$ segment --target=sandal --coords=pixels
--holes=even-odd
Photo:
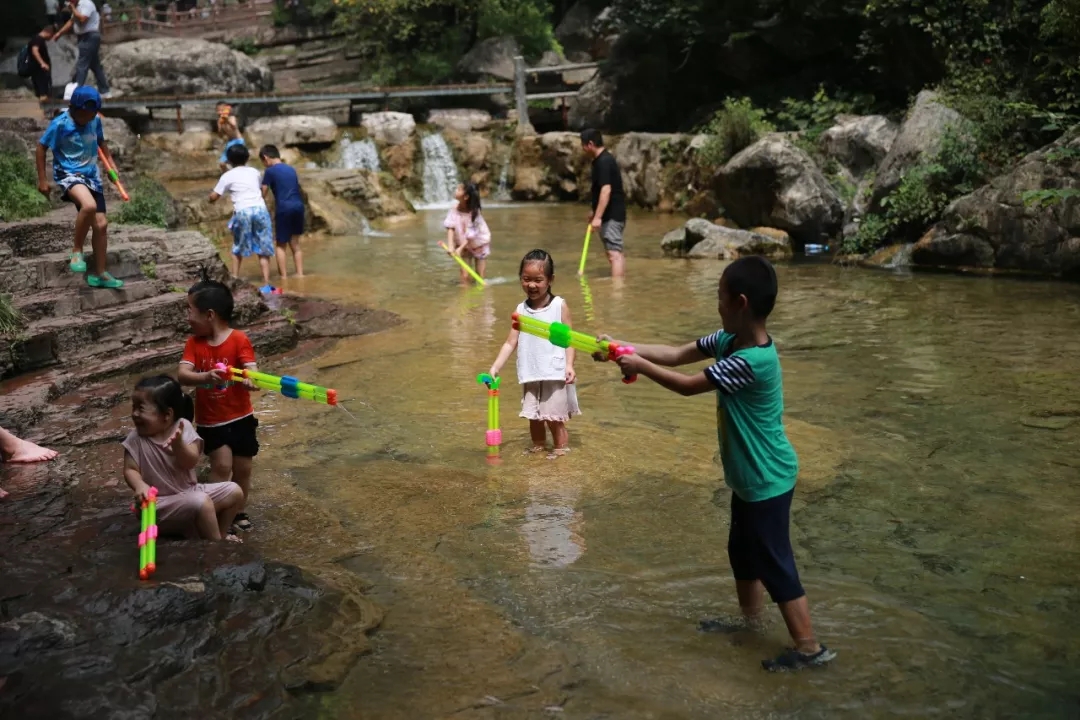
[[[106,272],[100,275],[88,274],[86,276],[87,282],[90,287],[98,288],[117,289],[121,289],[124,285],[124,281],[114,278],[110,273]]]
[[[546,452],[546,447],[542,446],[534,446],[523,451],[523,455],[530,455],[539,453]]]
[[[245,513],[239,513],[235,516],[233,526],[242,531],[250,531],[253,526],[247,514]]]
[[[547,454],[546,459],[550,460],[554,460],[560,457],[564,456],[570,452],[570,447],[564,447],[562,448],[554,448],[551,452]]]
[[[70,255],[69,270],[74,273],[84,273],[87,268],[82,252],[72,252]]]

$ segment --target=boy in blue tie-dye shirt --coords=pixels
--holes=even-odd
[[[71,94],[69,112],[59,114],[51,123],[39,141],[36,158],[39,191],[47,197],[52,190],[45,173],[46,152],[51,150],[53,155],[53,180],[62,190],[62,199],[75,205],[78,212],[75,227],[74,247],[70,257],[69,267],[72,272],[83,273],[88,269],[82,253],[86,233],[92,229],[92,244],[95,268],[94,273],[86,275],[87,282],[91,287],[119,289],[125,284],[106,271],[108,225],[103,187],[98,167],[98,150],[99,146],[110,163],[114,162],[104,139],[101,120],[98,116],[102,103],[98,90],[81,85]]]

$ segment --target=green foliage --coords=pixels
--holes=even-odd
[[[143,275],[149,279],[157,279],[156,264],[157,263],[151,262],[144,264],[140,266],[140,271]]]
[[[836,116],[843,114],[863,114],[873,105],[873,97],[841,93],[831,99],[822,84],[809,101],[788,97],[781,101],[782,108],[773,115],[777,127],[782,130],[799,131],[801,137],[812,143],[816,142],[822,133],[834,125]]]
[[[949,126],[943,135],[937,152],[908,170],[904,175],[898,187],[880,202],[885,214],[869,214],[863,217],[856,238],[844,241],[847,252],[866,252],[882,245],[891,237],[899,234],[906,237],[922,233],[925,228],[940,218],[942,212],[952,200],[961,195],[971,192],[985,181],[989,169],[980,157],[975,140],[961,129]]]
[[[38,192],[36,171],[31,161],[21,153],[9,152],[0,152],[0,220],[9,221],[37,216],[45,213],[49,208],[49,202]]]
[[[1054,206],[1063,201],[1069,198],[1076,197],[1080,197],[1080,190],[1072,188],[1053,188],[1051,189],[1045,189],[1026,191],[1022,193],[1022,200],[1026,207],[1037,209],[1043,209]]]
[[[120,224],[139,225],[148,225],[164,228],[168,226],[172,213],[172,200],[165,188],[155,181],[148,179],[140,179],[129,191],[131,201],[121,204],[118,211],[113,214],[114,221]]]
[[[249,56],[253,56],[257,54],[259,49],[254,38],[250,37],[241,37],[229,41],[228,46],[232,49],[243,53]]]
[[[755,142],[763,135],[775,129],[767,119],[765,111],[755,107],[749,98],[726,98],[724,105],[700,131],[710,137],[698,152],[698,162],[706,166],[717,167],[727,162],[731,157]]]
[[[23,321],[22,315],[14,305],[12,299],[12,295],[0,294],[0,336],[13,336],[21,329]]]

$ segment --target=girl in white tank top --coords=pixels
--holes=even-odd
[[[490,370],[491,376],[497,376],[511,354],[517,349],[518,382],[523,386],[522,408],[520,416],[529,420],[532,446],[527,453],[545,452],[547,429],[552,433],[553,448],[547,457],[553,460],[569,451],[566,423],[573,415],[580,414],[575,391],[574,348],[559,348],[547,340],[511,330]],[[527,298],[517,308],[516,313],[547,322],[561,322],[571,326],[570,310],[564,300],[551,292],[550,287],[554,277],[554,263],[547,251],[535,250],[525,255],[518,273]]]

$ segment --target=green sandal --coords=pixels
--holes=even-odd
[[[82,252],[72,252],[70,256],[69,270],[74,273],[84,273],[87,268]]]
[[[87,282],[90,287],[98,288],[119,289],[123,288],[124,281],[114,278],[110,273],[106,272],[99,276],[91,274],[86,275]]]

